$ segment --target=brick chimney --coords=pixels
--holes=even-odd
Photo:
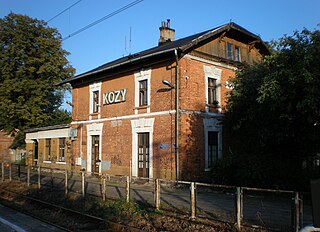
[[[160,36],[158,44],[159,46],[164,44],[168,42],[174,41],[175,30],[170,28],[170,19],[167,19],[167,22],[163,21],[162,22],[161,27],[159,27],[160,32]]]

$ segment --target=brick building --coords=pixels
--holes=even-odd
[[[13,150],[9,148],[12,143],[14,139],[14,136],[10,134],[8,135],[6,131],[0,130],[0,162],[12,162],[16,159],[14,159]]]
[[[71,149],[70,124],[64,124],[64,125],[60,125],[37,128],[26,130],[26,145],[27,159],[26,161],[28,165],[37,165],[39,164],[44,167],[49,167],[65,169],[71,169],[72,160]]]
[[[235,23],[231,23],[197,34],[174,41],[174,30],[170,28],[170,20],[161,24],[159,46],[121,58],[74,77],[67,79],[59,84],[70,83],[72,86],[72,121],[71,126],[76,135],[71,143],[72,157],[72,167],[79,169],[84,168],[90,172],[105,172],[117,175],[132,175],[141,177],[192,180],[204,180],[208,175],[214,162],[222,157],[224,151],[221,121],[226,104],[226,92],[230,90],[227,83],[229,77],[234,76],[237,68],[244,62],[251,64],[256,62],[260,62],[264,55],[270,54],[268,49],[260,38]]]

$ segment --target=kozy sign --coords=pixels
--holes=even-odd
[[[118,90],[104,93],[103,96],[103,102],[104,106],[106,103],[107,105],[110,104],[122,102],[126,101],[126,97],[127,89],[120,89],[122,90]]]

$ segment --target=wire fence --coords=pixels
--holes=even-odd
[[[1,180],[4,181],[18,180],[29,185],[35,185],[39,188],[50,188],[55,191],[64,191],[66,195],[70,192],[81,194],[82,196],[89,195],[104,199],[126,199],[126,201],[133,201],[148,207],[152,207],[159,210],[168,211],[189,215],[191,219],[198,217],[236,224],[239,229],[244,226],[251,227],[273,229],[284,231],[297,231],[304,225],[312,224],[312,214],[310,200],[302,201],[303,195],[296,192],[279,190],[217,185],[195,182],[142,178],[127,176],[118,176],[106,174],[92,173],[81,171],[74,171],[36,166],[26,166],[15,164],[1,163]]]

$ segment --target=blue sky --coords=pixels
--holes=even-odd
[[[102,64],[132,53],[138,52],[157,45],[161,22],[171,18],[171,26],[176,32],[176,40],[232,21],[252,32],[259,35],[264,41],[281,38],[284,34],[290,35],[297,30],[301,31],[304,27],[310,30],[319,29],[320,17],[320,0],[271,0],[267,1],[239,0],[220,1],[210,0],[143,0],[142,2],[106,20],[87,30],[64,41],[63,48],[71,53],[68,57],[69,61],[76,70],[76,75],[90,70]],[[83,0],[47,24],[57,28],[64,38],[76,31],[134,1],[135,0]],[[31,17],[47,21],[79,0],[0,0],[0,17],[2,18],[11,12],[27,15]],[[131,46],[129,45],[130,29],[131,27]]]

